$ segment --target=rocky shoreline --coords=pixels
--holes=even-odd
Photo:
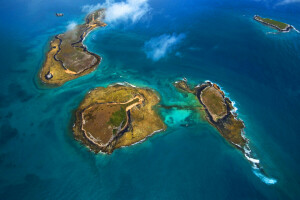
[[[85,23],[77,26],[71,30],[61,34],[56,35],[50,44],[50,49],[48,53],[45,61],[39,73],[39,77],[42,83],[49,85],[55,86],[59,86],[70,80],[74,79],[87,74],[93,71],[100,64],[101,60],[100,56],[87,50],[86,46],[83,45],[83,41],[88,34],[90,32],[96,28],[106,26],[106,24],[101,21],[104,15],[104,9],[100,9],[88,15],[85,19]],[[80,57],[80,60],[76,59]]]
[[[277,30],[281,32],[288,32],[292,30],[293,28],[293,26],[292,26],[288,24],[287,23],[285,28],[283,28],[283,29],[273,24],[263,21],[261,17],[257,15],[254,15],[253,19],[263,24],[271,27],[276,29]]]
[[[245,126],[243,121],[237,117],[237,113],[234,112],[234,107],[231,101],[225,94],[217,84],[207,81],[194,87],[192,87],[188,84],[186,79],[174,82],[174,85],[179,91],[191,93],[195,95],[199,102],[203,106],[206,115],[206,119],[212,126],[216,128],[223,138],[240,151],[251,164],[254,170],[255,170],[262,175],[268,177],[263,168],[262,168],[258,159],[254,158],[253,154],[249,146],[249,141],[244,135],[244,130]],[[217,100],[222,102],[225,114],[220,115],[220,118],[216,118],[212,115],[218,113],[213,107],[218,106],[218,102],[216,102],[216,98]],[[212,90],[214,95],[207,94],[208,89]],[[207,97],[211,101],[208,103],[203,101]],[[275,182],[277,181],[272,179],[270,180]]]
[[[83,114],[84,110],[80,111],[77,111],[75,115],[76,115],[76,122],[77,124],[75,125],[74,123],[73,131],[76,132],[80,132],[83,134],[74,134],[76,140],[80,141],[83,144],[87,147],[92,151],[96,153],[102,152],[103,153],[107,153],[109,154],[113,152],[114,148],[115,145],[119,138],[121,138],[125,132],[127,132],[130,128],[131,125],[130,110],[126,112],[127,120],[126,124],[122,129],[122,130],[112,137],[108,143],[104,145],[100,145],[89,137],[83,130],[83,125],[82,120],[83,122],[82,116],[82,112]],[[81,127],[79,128],[81,129],[76,128],[76,126]]]
[[[217,84],[212,83],[208,81],[202,84],[192,88],[188,85],[186,80],[183,80],[175,82],[175,87],[184,92],[193,93],[200,103],[204,108],[206,114],[206,118],[209,123],[216,128],[221,135],[230,143],[236,148],[244,153],[248,141],[243,135],[243,130],[245,127],[243,121],[237,118],[237,114],[233,112],[234,107],[233,107],[232,103],[228,97],[226,97],[224,93]]]
[[[234,109],[234,108],[231,101],[228,97],[225,97],[225,95],[218,85],[215,84],[210,82],[207,82],[202,84],[198,87],[196,87],[196,95],[199,101],[203,106],[207,115],[207,118],[210,124],[211,124],[216,128],[217,128],[223,137],[237,148],[244,153],[244,148],[247,143],[247,139],[243,136],[243,130],[245,126],[243,121],[237,118],[237,114],[231,111]],[[203,91],[209,87],[213,87],[215,88],[219,91],[223,98],[226,106],[226,114],[221,117],[220,119],[216,120],[213,118],[213,114],[210,112],[208,107],[206,106],[201,97]],[[230,135],[230,131],[227,126],[233,123],[235,123],[235,127],[232,127],[237,129],[237,131],[235,135],[231,137]],[[238,139],[236,139],[232,137],[236,137]]]
[[[141,142],[155,133],[166,129],[166,126],[161,119],[153,107],[159,102],[159,99],[155,92],[146,88],[139,88],[126,85],[113,85],[106,88],[99,87],[93,90],[88,93],[75,112],[75,122],[73,126],[73,131],[75,139],[79,141],[93,152],[97,153],[101,152],[111,154],[115,149],[128,146]],[[126,110],[126,120],[121,120],[116,124],[112,125],[111,120],[122,115],[118,110],[120,105],[124,106]],[[119,113],[116,115],[113,113]]]

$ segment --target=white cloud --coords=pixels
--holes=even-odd
[[[120,2],[114,2],[114,0],[106,0],[106,2],[102,4],[90,5],[86,5],[82,7],[82,11],[85,12],[91,12],[98,9],[103,8],[107,9],[106,10],[105,15],[105,21],[112,24],[122,22],[130,22],[134,23],[138,21],[143,17],[150,11],[150,7],[148,3],[148,0],[128,0]]]
[[[152,38],[149,41],[145,42],[144,49],[147,56],[147,58],[149,58],[153,60],[153,61],[157,61],[162,58],[166,56],[167,54],[172,52],[176,47],[186,36],[185,34],[180,34],[178,35],[174,33],[172,35],[168,34],[164,34],[158,37]]]
[[[74,29],[77,25],[77,23],[73,21],[69,22],[69,24],[67,26],[67,31]]]
[[[279,5],[284,5],[294,3],[300,3],[300,0],[282,0],[284,1],[280,1],[280,2],[276,4]]]
[[[86,5],[82,6],[82,12],[85,12],[89,13],[98,9],[103,8],[102,4],[99,4],[99,3],[95,5]]]

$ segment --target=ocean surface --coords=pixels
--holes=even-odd
[[[111,18],[107,27],[98,29],[90,33],[84,42],[90,51],[101,55],[103,59],[97,70],[88,75],[69,82],[58,88],[46,88],[39,85],[37,75],[47,53],[51,39],[54,35],[65,32],[70,24],[83,23],[86,13],[81,10],[86,5],[95,5],[104,1],[86,0],[55,0],[51,1],[29,0],[16,0],[12,1],[1,1],[0,12],[0,173],[0,199],[168,199],[300,199],[300,128],[299,124],[300,100],[300,34],[295,31],[278,34],[273,30],[254,21],[252,17],[256,14],[286,22],[300,29],[300,4],[287,1],[222,0],[144,0],[142,8],[147,11],[118,20]],[[242,154],[226,142],[214,128],[200,114],[190,110],[160,109],[160,115],[168,126],[166,131],[154,135],[142,143],[116,150],[110,155],[92,153],[73,138],[71,128],[74,121],[72,114],[88,91],[99,86],[105,86],[119,82],[127,82],[136,86],[152,88],[160,93],[162,105],[192,105],[193,97],[178,93],[171,83],[184,77],[195,84],[208,80],[218,83],[236,105],[238,115],[246,124],[245,135],[250,141],[250,147],[266,173],[267,177],[260,176]],[[55,12],[63,12],[64,16],[59,18],[55,16]],[[135,4],[135,0],[128,0],[129,5]]]

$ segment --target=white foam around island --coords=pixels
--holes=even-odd
[[[130,145],[128,146],[131,146],[142,143],[145,141],[146,141],[146,139],[150,137],[156,133],[164,131],[164,129],[160,129],[156,131],[155,131],[143,139],[137,142]],[[123,147],[119,147],[122,148],[127,146],[121,146]]]
[[[232,112],[235,113],[237,113],[238,108],[235,106],[236,102],[235,101],[231,101],[232,103],[233,108]]]
[[[251,150],[248,144],[246,144],[246,146],[244,148],[245,153],[244,154],[245,158],[252,164],[253,171],[254,173],[260,180],[269,185],[276,184],[277,182],[277,180],[273,178],[270,178],[263,174],[261,170],[258,166],[261,160],[253,158],[251,155]],[[231,100],[233,108],[232,113],[237,113],[238,108],[235,106],[236,102]],[[216,83],[224,93],[226,97],[227,97],[230,99],[229,95],[220,85]],[[242,137],[248,141],[249,140],[245,137],[245,133],[243,130],[242,135]],[[213,84],[215,82],[209,81],[211,80],[206,80],[205,83],[209,82]],[[241,148],[242,148],[240,145],[236,144],[233,145],[235,145]],[[200,87],[200,84],[196,86],[196,87]],[[300,33],[299,31],[295,29],[298,33]]]
[[[252,163],[257,164],[259,164],[261,162],[257,159],[256,159],[249,157],[246,153],[245,156],[247,159],[248,160]]]
[[[126,86],[136,87],[136,86],[127,82],[120,82],[116,83],[109,86],[117,85],[121,85]]]
[[[267,177],[260,172],[259,169],[253,169],[253,173],[261,180],[268,185],[272,185],[277,183],[277,180],[276,179]]]
[[[291,27],[298,33],[300,33],[299,29],[298,31],[294,26]]]

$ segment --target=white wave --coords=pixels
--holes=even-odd
[[[249,160],[251,163],[258,164],[261,162],[257,159],[255,159],[250,157],[246,154],[244,154],[248,161]]]
[[[127,85],[132,87],[136,87],[136,86],[127,82],[124,83],[127,84]]]
[[[134,145],[144,143],[142,142],[146,141],[146,139],[150,137],[156,133],[164,131],[164,129],[160,129],[156,131],[155,131],[143,139],[137,142],[130,145],[128,146],[133,146]],[[128,147],[126,146],[122,146],[119,148]]]
[[[237,113],[238,109],[235,105],[236,103],[235,101],[231,100],[230,95],[228,92],[225,92],[227,91],[222,88],[224,87],[221,87],[221,85],[215,82],[213,82],[209,80],[205,80],[206,83],[209,83],[218,85],[221,91],[223,91],[225,95],[225,97],[229,98],[232,104],[231,104],[233,107],[233,111],[232,109],[231,113]],[[197,86],[195,87],[198,87],[198,84]],[[199,85],[200,86],[200,83]]]
[[[246,144],[245,148],[244,146],[244,151],[245,151],[244,155],[248,161],[249,160],[253,165],[253,167],[257,166],[254,164],[259,164],[260,162],[261,161],[252,157],[254,156],[251,156],[251,150],[248,144]]]
[[[91,32],[88,32],[85,36],[82,41],[83,44],[86,38],[89,34]],[[87,48],[87,47],[86,46],[86,48]]]
[[[250,155],[251,151],[251,150],[248,145],[247,143],[246,146],[244,148],[245,154]]]
[[[260,178],[260,180],[269,185],[278,183],[277,182],[277,180],[273,178],[270,178],[263,174],[263,173],[261,169],[258,164],[260,163],[260,160],[256,159],[252,157],[251,156],[251,150],[247,144],[245,148],[244,146],[244,151],[245,151],[244,155],[248,161],[252,164],[252,170],[255,175]]]
[[[260,172],[259,169],[253,169],[253,173],[265,183],[268,185],[276,184],[277,182],[277,180],[276,179],[267,177]]]
[[[209,80],[205,80],[204,82],[207,83],[213,83],[213,82]],[[197,88],[201,86],[203,84],[199,83],[201,84],[196,85],[195,88]]]
[[[236,102],[235,101],[231,101],[232,103],[233,110],[232,111],[233,113],[237,113],[238,108],[235,106]]]
[[[119,82],[114,84],[108,85],[111,86],[117,85],[128,86],[135,87],[136,89],[136,86],[127,82]]]
[[[299,29],[298,31],[294,26],[291,27],[298,33],[300,33]]]
[[[249,149],[244,148],[245,153],[249,155],[251,152],[251,150]]]
[[[247,138],[244,130],[242,130],[241,135],[243,138],[244,139],[248,142],[249,142],[249,139]],[[247,143],[247,148],[251,149],[250,148]],[[243,123],[244,125],[244,122]]]
[[[270,178],[264,175],[261,170],[258,166],[259,166],[260,160],[255,158],[251,157],[251,150],[248,144],[247,143],[243,150],[245,151],[244,155],[248,161],[252,164],[253,171],[256,176],[260,178],[263,182],[269,185],[278,183],[277,182],[277,180],[273,178]],[[235,106],[236,102],[231,100],[233,108],[232,112],[237,113],[238,108]],[[220,85],[216,83],[224,93],[226,97],[227,97],[230,99],[229,95]],[[249,142],[245,135],[245,134],[244,130],[242,133],[242,137],[248,141]],[[209,82],[213,84],[215,82],[213,82],[209,80],[204,81],[207,83]],[[240,145],[236,144],[233,145],[235,145],[241,148],[242,148]],[[197,87],[201,86],[199,85],[195,86]]]
[[[231,142],[232,144],[242,149],[241,145]]]
[[[278,32],[266,32],[266,34],[278,34]]]

